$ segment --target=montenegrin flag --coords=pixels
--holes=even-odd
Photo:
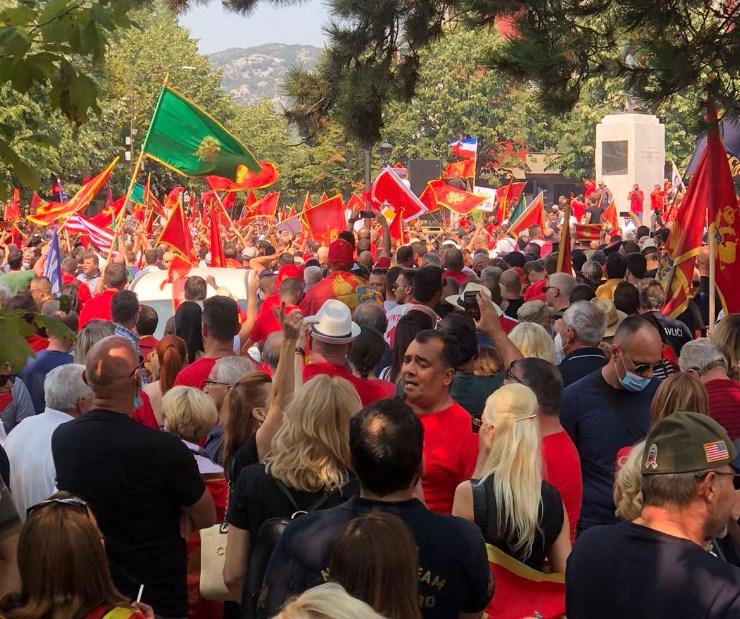
[[[441,179],[429,181],[427,186],[433,193],[437,204],[457,213],[461,215],[466,215],[479,206],[488,199],[486,196],[481,196],[453,187],[442,180]]]
[[[66,218],[86,208],[98,192],[106,183],[119,159],[117,156],[110,165],[96,176],[83,185],[77,193],[68,201],[63,203],[55,202],[41,204],[33,215],[29,215],[28,219],[35,224],[44,226],[60,219]]]
[[[143,147],[144,153],[150,158],[175,171],[188,176],[218,176],[236,180],[240,166],[244,166],[253,173],[259,173],[262,168],[249,150],[208,113],[176,91],[165,85],[160,94]]]
[[[280,178],[277,169],[274,164],[267,162],[259,161],[260,171],[256,173],[251,172],[245,165],[238,165],[237,170],[236,177],[234,181],[230,179],[217,176],[207,176],[206,179],[213,190],[229,192],[244,192],[254,189],[264,188],[273,185]]]

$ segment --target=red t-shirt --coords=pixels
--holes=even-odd
[[[460,271],[447,270],[443,273],[443,277],[447,278],[451,278],[455,280],[460,286],[464,285],[466,282],[470,280],[470,277],[466,274]]]
[[[586,208],[586,203],[573,199],[570,204],[571,208],[572,215],[580,222],[582,218]]]
[[[140,395],[141,399],[141,404],[134,412],[134,419],[140,423],[152,429],[159,430],[159,425],[153,410],[149,396],[144,392],[142,391]]]
[[[77,297],[80,310],[92,296],[89,288],[86,283],[76,279],[75,275],[62,273],[62,282],[64,286],[71,283],[76,283]]]
[[[314,285],[305,295],[300,306],[304,316],[312,316],[316,314],[326,300],[331,299],[340,300],[353,310],[359,304],[357,292],[357,287],[368,285],[366,280],[349,272],[339,271],[332,273],[323,280]]]
[[[112,320],[112,299],[119,291],[115,289],[105,289],[98,295],[89,299],[84,305],[80,313],[79,322],[79,328],[80,330],[91,320],[95,319]]]
[[[569,520],[571,543],[575,540],[576,529],[580,515],[583,495],[583,487],[580,458],[574,443],[565,431],[562,431],[542,438],[543,477],[559,491]]]
[[[202,357],[181,370],[177,375],[175,379],[174,385],[191,386],[202,390],[209,375],[218,359],[210,357]]]
[[[395,394],[395,386],[387,381],[373,380],[364,380],[353,375],[346,368],[328,363],[313,363],[304,367],[303,378],[305,382],[318,375],[323,374],[331,376],[338,376],[345,379],[354,386],[359,396],[363,406],[365,406],[382,399],[393,397]]]
[[[250,339],[254,342],[259,343],[263,343],[269,335],[275,332],[281,331],[280,323],[273,310],[279,311],[280,303],[272,304],[266,308],[264,304],[255,322],[250,335]],[[298,306],[294,306],[290,305],[285,308],[286,315],[294,310],[299,309]]]
[[[545,288],[547,284],[547,278],[545,278],[527,287],[523,297],[525,302],[537,300],[545,301],[546,297]]]
[[[26,341],[33,352],[39,352],[47,349],[49,344],[48,339],[42,337],[36,334],[33,334],[25,337]]]
[[[708,381],[705,385],[709,398],[709,415],[723,426],[732,441],[740,436],[740,382],[729,379],[717,379]]]
[[[423,469],[424,473],[422,483],[426,505],[432,511],[445,514],[451,513],[456,487],[462,482],[472,478],[478,454],[478,438],[472,431],[471,415],[459,404],[453,403],[450,407],[434,413],[418,415],[424,427]]]
[[[156,349],[160,341],[152,335],[147,335],[149,336],[140,337],[138,342],[141,355],[143,356],[146,361],[150,353]]]
[[[642,214],[644,198],[644,195],[642,191],[632,191],[630,198],[631,209],[632,213],[638,215]]]

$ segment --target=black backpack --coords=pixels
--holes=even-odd
[[[264,521],[260,527],[255,540],[251,548],[246,576],[244,580],[240,613],[240,619],[257,619],[257,608],[262,588],[263,581],[270,558],[282,535],[290,522],[302,515],[313,512],[321,507],[329,498],[331,494],[325,492],[305,510],[300,509],[287,486],[277,479],[272,478],[279,489],[289,501],[295,511],[290,517],[273,517]]]

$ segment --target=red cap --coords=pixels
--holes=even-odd
[[[375,263],[373,267],[377,269],[389,269],[391,265],[391,261],[389,257],[385,256],[381,256]]]
[[[337,239],[329,245],[328,262],[329,264],[336,263],[343,263],[351,266],[353,262],[353,249],[349,242],[342,239]]]
[[[301,271],[296,265],[292,264],[286,264],[281,266],[278,272],[276,284],[276,288],[279,290],[281,284],[285,279],[289,278],[302,279]]]

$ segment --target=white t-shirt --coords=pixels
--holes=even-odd
[[[398,323],[402,317],[412,310],[422,311],[432,317],[435,323],[440,319],[437,315],[431,308],[424,305],[413,303],[405,303],[396,307],[387,313],[387,317],[388,325],[385,334],[385,338],[392,350],[395,339],[395,333]]]

